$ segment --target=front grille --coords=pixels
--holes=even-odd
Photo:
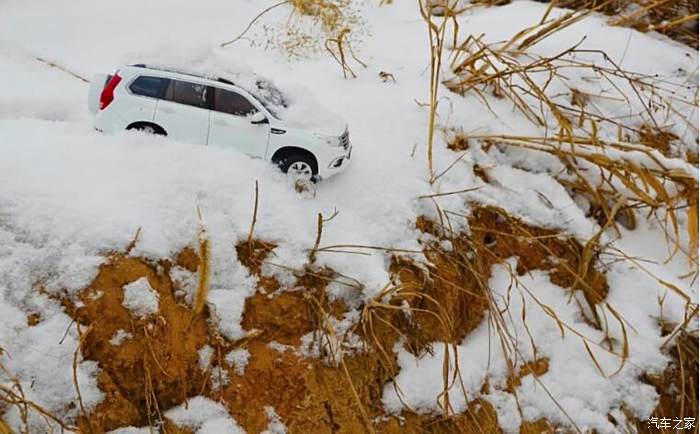
[[[350,144],[349,133],[350,132],[346,129],[344,133],[340,136],[340,142],[343,147],[343,148],[347,150]]]

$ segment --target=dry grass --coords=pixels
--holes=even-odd
[[[309,17],[320,25],[323,34],[319,36],[324,39],[323,46],[327,52],[332,56],[341,67],[344,78],[351,77],[355,79],[356,75],[350,65],[351,59],[364,67],[368,66],[358,58],[353,51],[352,46],[355,31],[361,28],[363,24],[361,17],[357,11],[353,9],[352,0],[290,0],[294,11],[301,16]],[[308,42],[308,37],[301,40]],[[287,45],[288,49],[294,45]]]
[[[482,36],[467,36],[453,51],[450,63],[451,77],[444,83],[449,89],[461,95],[474,95],[495,115],[489,104],[489,95],[508,100],[519,114],[543,131],[542,136],[521,137],[513,135],[461,135],[450,141],[452,149],[466,149],[471,141],[483,146],[516,147],[548,153],[557,157],[568,170],[559,181],[576,194],[584,197],[591,203],[593,212],[601,225],[611,220],[614,229],[621,220],[628,227],[634,227],[634,210],[646,209],[650,213],[660,212],[664,221],[673,256],[681,250],[692,264],[697,264],[697,195],[698,183],[696,169],[680,145],[696,150],[691,140],[697,140],[698,132],[695,116],[698,105],[697,95],[692,99],[678,95],[678,87],[659,78],[623,70],[602,51],[581,50],[577,44],[549,57],[533,55],[527,50],[543,39],[548,38],[587,15],[589,9],[568,12],[556,20],[547,20],[548,10],[539,24],[521,31],[506,42],[490,44],[483,42]],[[640,107],[640,112],[625,120],[605,116],[590,100],[599,98],[616,99]],[[609,84],[610,90],[606,95],[587,94],[571,86],[567,75],[587,70],[590,76]],[[682,139],[663,125],[671,122],[680,123],[687,133]],[[553,94],[552,88],[570,90],[568,102]],[[612,209],[621,197],[625,199],[620,208],[613,216]],[[680,234],[680,221],[687,221],[687,234]],[[682,249],[682,239],[689,238],[688,249]],[[578,60],[582,56],[599,60],[595,62]]]
[[[40,405],[27,398],[20,381],[0,363],[0,378],[4,378],[3,383],[0,383],[0,417],[13,406],[18,410],[20,422],[19,434],[28,434],[31,432],[29,419],[32,413],[38,416],[45,421],[45,428],[46,432],[52,432],[58,428],[63,431],[75,431],[75,427],[65,422],[50,412]],[[0,420],[0,434],[13,434],[13,432],[1,417]],[[0,349],[0,355],[4,354],[4,350]]]
[[[662,321],[661,329],[673,339],[668,340],[667,351],[671,359],[671,363],[661,375],[646,375],[644,380],[655,387],[660,396],[660,401],[652,415],[658,419],[667,418],[673,428],[679,419],[692,418],[697,422],[699,417],[698,378],[698,367],[699,363],[698,350],[698,331],[696,326],[684,325],[677,327]],[[654,427],[649,427],[646,422],[641,421],[635,424],[640,433],[662,432],[667,433],[678,432],[672,429],[666,429],[658,430]],[[696,422],[692,430],[683,431],[690,433],[698,433],[698,426]],[[697,309],[694,317],[697,319]]]
[[[363,37],[364,21],[351,0],[288,0],[292,12],[285,23],[266,25],[263,30],[266,36],[266,45],[273,47],[293,58],[302,58],[315,53],[327,52],[338,62],[345,77],[356,77],[350,65],[352,60],[362,66],[367,66],[355,54],[351,46]]]
[[[690,165],[680,168],[664,158],[653,149],[644,146],[620,142],[607,142],[586,137],[570,136],[532,137],[498,136],[471,136],[472,140],[493,142],[507,147],[511,146],[549,153],[559,158],[576,178],[559,180],[577,194],[585,196],[593,205],[593,210],[600,210],[599,223],[611,221],[613,226],[618,225],[617,214],[612,212],[613,205],[623,199],[622,208],[629,211],[646,209],[652,213],[661,212],[664,217],[664,226],[667,230],[668,240],[673,255],[681,251],[693,265],[697,265],[697,247],[698,243],[697,224],[697,180]],[[680,222],[682,213],[687,224],[688,249],[683,247]],[[596,183],[581,174],[592,169],[599,173],[600,183]]]
[[[610,16],[609,22],[611,25],[632,27],[642,32],[655,31],[666,35],[673,39],[698,49],[698,2],[691,0],[559,0],[550,2],[558,7],[567,8],[580,11],[595,10]],[[472,4],[477,4],[493,6],[508,4],[511,0],[474,0]]]
[[[202,221],[200,213],[200,229],[198,237],[198,253],[199,263],[197,268],[198,272],[198,281],[193,303],[193,313],[196,315],[200,315],[204,309],[209,288],[210,282],[210,272],[211,260],[209,235]]]
[[[447,147],[459,153],[474,147],[488,149],[495,146],[505,151],[511,147],[552,154],[567,168],[557,179],[572,195],[584,197],[591,204],[590,215],[598,220],[602,230],[582,246],[574,243],[564,247],[550,244],[548,235],[516,223],[487,228],[490,237],[480,245],[477,237],[457,250],[473,251],[472,258],[498,255],[498,239],[504,235],[525,240],[531,245],[529,256],[536,258],[538,252],[561,258],[563,252],[570,252],[572,259],[564,268],[550,273],[560,286],[582,291],[583,298],[574,297],[588,323],[604,332],[608,337],[601,342],[589,341],[577,331],[575,325],[562,323],[555,312],[542,305],[517,277],[521,270],[511,270],[512,288],[541,307],[541,312],[528,312],[528,316],[544,314],[556,322],[562,331],[579,337],[603,376],[612,376],[617,372],[603,372],[591,347],[616,355],[621,360],[617,373],[625,365],[630,349],[626,338],[629,326],[614,307],[605,302],[607,285],[600,286],[600,277],[590,272],[602,254],[613,254],[649,273],[639,261],[601,243],[602,231],[619,231],[618,225],[634,230],[636,216],[643,210],[665,228],[671,257],[679,253],[687,257],[692,271],[690,278],[697,279],[698,205],[697,148],[690,141],[697,140],[697,89],[692,99],[677,95],[677,86],[661,79],[623,70],[602,51],[581,50],[577,44],[549,57],[533,55],[529,49],[589,14],[591,9],[578,8],[553,20],[548,18],[549,10],[538,24],[521,31],[505,42],[490,44],[483,42],[483,36],[469,36],[454,47],[449,66],[452,75],[443,83],[455,93],[474,96],[496,116],[489,103],[495,98],[509,101],[516,112],[542,131],[542,136],[451,134]],[[686,324],[677,329],[679,344],[669,350],[674,360],[666,377],[657,381],[662,400],[656,414],[697,416],[697,333],[687,333]],[[486,280],[489,271],[472,266],[474,278],[488,301],[489,320],[498,334],[502,351],[508,365],[511,379],[518,379],[518,365],[536,375],[541,366],[527,364],[527,360],[538,360],[536,352],[529,356],[520,354],[508,326],[509,319],[491,296]],[[595,101],[601,98],[611,98],[637,105],[641,110],[628,119],[607,117],[597,109]],[[605,96],[587,93],[568,84],[568,75],[583,70],[613,89]],[[697,307],[686,292],[653,275],[658,284],[685,301],[689,322],[697,322]],[[450,216],[459,216],[462,210],[440,211],[442,234],[451,234]],[[488,220],[483,214],[469,221],[472,233],[478,233]],[[689,134],[682,137],[667,128],[671,118],[681,123]],[[568,102],[556,97],[551,89],[569,89]],[[609,334],[611,326],[619,327],[623,341],[615,342]],[[488,172],[476,165],[474,174],[488,184]],[[548,264],[532,262],[524,269],[547,269]],[[606,11],[614,2],[598,2],[594,8]],[[674,389],[686,392],[671,399],[669,391]],[[519,256],[518,269],[522,266],[522,256],[507,249],[504,253]],[[543,388],[543,399],[557,400]],[[628,421],[617,421],[629,425],[637,422],[628,414]],[[596,64],[576,59],[596,57]],[[681,152],[683,143],[692,151]],[[510,217],[502,213],[502,221],[510,221]],[[680,113],[694,113],[685,118]],[[449,240],[455,246],[454,235]]]
[[[221,48],[245,39],[252,44],[262,43],[266,48],[273,47],[291,58],[302,58],[325,51],[340,64],[345,78],[357,76],[350,65],[351,60],[364,67],[368,66],[353,52],[352,44],[361,39],[364,29],[364,22],[360,13],[355,8],[352,0],[283,0],[264,9],[250,21],[248,25],[235,37],[220,44]],[[292,10],[286,21],[266,23],[262,27],[263,36],[246,36],[266,14],[282,6],[289,6]]]
[[[691,0],[628,0],[622,1],[618,0],[609,3],[602,11],[611,17],[610,21],[611,25],[632,27],[642,32],[651,31],[656,31],[695,48],[698,48],[698,2]],[[590,7],[590,0],[565,0],[560,2],[560,6],[573,8]]]
[[[586,348],[593,364],[599,368],[602,376],[613,376],[625,365],[630,349],[626,337],[629,332],[627,323],[606,300],[607,288],[604,275],[597,271],[596,262],[606,246],[601,246],[596,237],[584,245],[555,233],[523,224],[500,210],[478,208],[470,218],[471,235],[452,233],[450,219],[456,215],[447,211],[441,214],[441,223],[419,219],[419,227],[438,238],[450,242],[454,248],[446,253],[438,243],[427,245],[425,253],[427,262],[418,266],[402,266],[397,277],[397,283],[365,306],[362,325],[371,331],[380,320],[405,339],[407,349],[417,354],[431,350],[425,343],[440,340],[445,342],[444,390],[439,402],[446,413],[450,414],[449,401],[444,401],[448,390],[461,384],[457,359],[449,349],[450,342],[462,341],[458,331],[465,331],[465,323],[458,319],[472,308],[479,309],[472,300],[467,306],[444,298],[447,288],[452,287],[462,294],[473,294],[484,300],[487,318],[498,337],[495,348],[500,348],[509,368],[508,389],[512,394],[521,377],[532,374],[535,379],[548,370],[548,360],[539,358],[534,338],[530,336],[533,354],[523,354],[518,350],[517,339],[510,334],[511,310],[503,306],[504,300],[494,297],[488,285],[492,266],[514,256],[518,259],[517,267],[510,269],[512,296],[532,300],[540,308],[522,313],[525,324],[528,317],[543,315],[551,318],[563,332],[578,338]],[[697,417],[697,332],[688,328],[697,323],[697,305],[689,303],[686,322],[675,327],[663,324],[668,340],[668,349],[674,361],[662,378],[650,377],[646,380],[656,386],[663,398],[655,415],[670,417]],[[601,329],[607,337],[600,342],[590,340],[578,331],[579,325],[563,322],[554,311],[543,305],[518,276],[535,269],[548,270],[553,283],[571,290],[573,302],[582,303],[581,312],[591,326]],[[603,372],[592,348],[618,357],[620,364],[615,372]],[[409,305],[414,328],[406,328],[389,312],[406,310]],[[558,406],[577,432],[577,426],[542,383],[543,399],[548,399]],[[439,292],[444,295],[436,298],[431,289],[448,275],[454,276]],[[391,365],[392,353],[386,348],[382,350],[379,340],[374,339],[375,351],[384,351],[387,365]],[[545,421],[536,421],[532,427],[523,425],[522,429],[554,429]],[[618,341],[610,337],[611,327],[620,327],[622,339]],[[628,414],[628,420],[615,423],[642,425]],[[439,319],[433,323],[425,318],[425,311]],[[421,306],[416,300],[429,299],[430,303]],[[452,262],[460,266],[453,271],[448,271]],[[685,390],[684,394],[672,393],[673,390]],[[575,291],[580,291],[584,297],[575,297]],[[462,275],[463,279],[454,279],[455,274]],[[426,337],[426,329],[435,333]],[[560,258],[553,263],[550,258]]]
[[[343,26],[345,20],[344,9],[348,7],[350,1],[344,0],[339,1],[329,0],[290,0],[291,5],[299,14],[314,17],[318,20],[327,31],[332,32]]]
[[[599,304],[608,307],[609,319],[590,318],[590,323],[609,333],[608,322],[625,327],[613,309],[604,303],[607,289],[604,276],[594,269],[598,251],[552,232],[527,226],[497,209],[478,209],[470,219],[471,235],[452,232],[451,213],[441,213],[442,222],[432,222],[422,218],[416,223],[420,229],[453,246],[448,252],[438,243],[428,243],[423,251],[425,261],[395,255],[391,269],[394,278],[384,289],[364,305],[360,322],[362,333],[371,353],[378,355],[380,363],[393,379],[397,373],[392,346],[402,339],[406,349],[416,355],[443,352],[443,391],[437,398],[437,404],[447,416],[455,416],[448,392],[463,389],[456,347],[468,333],[486,318],[499,337],[494,347],[500,348],[509,368],[509,383],[511,391],[522,376],[531,374],[536,377],[547,371],[547,362],[537,358],[536,346],[532,355],[521,354],[517,349],[516,338],[511,335],[508,314],[500,299],[494,296],[488,284],[492,268],[513,256],[518,257],[518,268],[512,270],[513,286],[521,293],[521,297],[533,299],[542,312],[528,312],[528,316],[542,314],[552,318],[562,330],[580,338],[589,351],[593,363],[599,365],[590,348],[594,347],[619,357],[622,368],[629,351],[625,340],[616,352],[611,346],[591,341],[578,332],[576,325],[565,323],[551,310],[538,301],[530,290],[519,282],[519,275],[535,269],[549,269],[552,280],[559,285],[583,292],[583,303],[590,303],[590,307],[582,307],[582,312],[604,312],[596,309]],[[438,348],[433,348],[430,342],[445,342]],[[399,385],[394,384],[400,400],[402,395]],[[552,257],[561,258],[556,264],[550,261]],[[542,399],[551,399],[558,405],[554,397],[550,395]],[[488,426],[498,426],[493,420]],[[404,403],[408,412],[413,410]],[[475,415],[466,414],[467,420]]]
[[[446,42],[446,31],[451,17],[455,27],[454,34],[456,38],[458,30],[457,22],[454,15],[455,14],[443,13],[442,18],[438,23],[434,22],[432,12],[435,7],[439,7],[445,12],[451,10],[447,0],[444,0],[438,3],[427,4],[421,0],[420,5],[420,9],[421,15],[427,26],[429,38],[430,50],[430,96],[429,107],[427,141],[427,152],[428,172],[431,183],[434,178],[433,163],[433,144],[435,131],[437,107],[444,46]]]
[[[275,265],[270,258],[276,245],[254,239],[258,199],[257,184],[251,224],[247,239],[236,245],[239,260],[259,279],[260,291],[246,301],[243,327],[256,331],[238,342],[227,342],[208,327],[205,305],[209,272],[209,239],[202,223],[197,253],[183,251],[177,261],[200,275],[193,309],[198,315],[185,325],[183,309],[171,294],[173,284],[140,261],[125,258],[105,267],[93,286],[111,288],[115,279],[132,280],[137,272],[160,282],[162,297],[172,305],[163,315],[187,332],[191,349],[214,344],[217,354],[204,375],[198,370],[196,353],[182,354],[178,337],[157,323],[154,333],[140,327],[128,353],[103,345],[113,334],[117,323],[126,330],[134,321],[124,312],[110,324],[98,326],[86,338],[86,358],[103,362],[109,375],[99,381],[101,389],[137,391],[139,408],[121,408],[125,403],[108,402],[92,414],[99,426],[164,422],[160,413],[189,395],[204,394],[227,404],[235,418],[247,428],[261,430],[266,422],[259,406],[271,402],[290,423],[290,432],[315,432],[325,429],[352,431],[468,433],[499,432],[497,413],[488,403],[479,399],[468,401],[462,382],[456,347],[478,325],[488,320],[509,370],[505,392],[515,393],[523,376],[538,377],[548,371],[548,360],[539,356],[532,336],[533,354],[522,354],[511,331],[512,317],[488,284],[493,267],[515,256],[518,265],[509,269],[515,296],[533,301],[539,310],[520,313],[524,316],[547,315],[565,333],[580,338],[594,365],[600,366],[591,348],[618,356],[621,370],[628,358],[627,325],[607,299],[607,280],[597,265],[607,246],[601,244],[601,234],[620,225],[630,228],[639,209],[662,217],[673,253],[685,254],[697,271],[698,219],[698,182],[692,164],[680,165],[671,159],[689,158],[677,150],[680,138],[653,114],[642,111],[636,126],[603,116],[591,107],[599,96],[571,87],[567,105],[549,95],[548,82],[566,83],[566,72],[582,68],[611,83],[625,80],[642,103],[653,92],[656,104],[670,113],[678,112],[678,104],[697,105],[697,101],[677,101],[668,85],[658,79],[622,70],[602,52],[596,52],[603,62],[595,66],[570,59],[570,54],[592,54],[573,46],[550,58],[529,55],[528,49],[586,16],[593,8],[613,15],[614,24],[638,26],[653,20],[655,28],[681,40],[691,18],[676,17],[679,2],[656,0],[625,16],[615,0],[592,4],[572,0],[558,3],[576,9],[553,21],[544,16],[541,22],[501,44],[485,44],[479,35],[457,42],[456,2],[443,0],[421,5],[430,43],[430,94],[427,148],[430,181],[440,178],[433,171],[432,159],[440,78],[444,72],[443,53],[446,44],[456,47],[448,65],[452,76],[445,84],[460,95],[474,94],[488,107],[487,94],[509,100],[520,114],[547,133],[540,136],[490,135],[458,135],[450,146],[459,152],[473,145],[521,148],[553,155],[567,167],[567,176],[558,180],[574,194],[586,197],[602,230],[584,244],[555,232],[529,226],[498,209],[475,207],[470,217],[437,207],[439,222],[418,217],[417,228],[440,242],[426,242],[420,252],[361,245],[322,245],[324,224],[334,217],[317,216],[317,235],[304,270],[294,270],[297,280],[292,291],[282,291],[274,278],[261,276],[261,264]],[[296,57],[324,48],[338,62],[345,77],[355,76],[350,61],[362,63],[351,50],[354,32],[361,23],[347,0],[288,0],[272,6],[289,5],[293,11],[282,34],[276,26],[266,28],[269,43]],[[363,254],[367,252],[391,253],[390,282],[374,297],[363,302],[359,321],[352,330],[365,342],[365,353],[349,357],[341,351],[345,336],[337,334],[332,324],[348,307],[329,301],[324,288],[333,280],[362,292],[362,283],[319,266],[318,256],[331,253]],[[661,324],[668,337],[667,350],[674,361],[661,378],[647,377],[663,397],[654,415],[661,417],[697,417],[698,335],[688,328],[697,321],[697,308],[682,290],[658,279],[659,283],[687,300],[688,320],[684,325]],[[383,412],[380,400],[384,386],[399,374],[394,347],[400,341],[411,354],[443,354],[442,393],[435,398],[443,416],[418,415],[406,404],[405,420],[376,422]],[[521,282],[520,276],[531,270],[547,270],[553,282],[569,291],[588,324],[601,330],[609,337],[602,342],[591,342],[544,304]],[[231,372],[232,384],[216,392],[208,386],[212,367],[222,368],[220,352],[247,346],[254,356],[248,375],[238,378]],[[275,353],[266,344],[298,345],[303,334],[317,333],[318,343],[332,363],[302,361],[291,352]],[[0,409],[15,404],[25,414],[31,410],[60,423],[36,405],[25,400],[18,384],[0,389]],[[111,310],[86,297],[86,308],[71,312],[78,321],[96,325],[102,311],[118,312],[117,297]],[[468,404],[465,414],[455,414],[448,392],[461,389]],[[522,424],[521,432],[555,431],[547,420]],[[467,218],[471,234],[454,231],[454,217]],[[116,356],[138,360],[130,366],[131,373],[112,363]],[[609,338],[612,325],[621,328],[622,342]],[[543,399],[551,399],[579,430],[542,383]],[[477,176],[489,183],[488,170],[476,167]],[[158,362],[177,359],[176,369]],[[448,192],[418,198],[432,201]],[[535,77],[542,74],[551,76],[544,84]],[[602,132],[618,129],[616,139]],[[163,349],[153,340],[160,338],[168,344]],[[261,383],[273,396],[260,394]],[[0,420],[0,434],[10,430]],[[306,25],[309,19],[317,26],[313,32]],[[687,249],[682,248],[684,236],[690,241]],[[688,228],[685,235],[680,233],[684,221]],[[494,387],[484,383],[482,393]],[[698,130],[690,118],[688,128]]]

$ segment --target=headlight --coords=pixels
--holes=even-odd
[[[336,147],[341,147],[342,143],[339,137],[335,136],[329,136],[317,134],[316,136],[323,141],[329,146]]]

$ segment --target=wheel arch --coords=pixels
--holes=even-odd
[[[277,164],[285,157],[289,155],[298,154],[302,154],[307,156],[311,159],[315,166],[315,173],[318,173],[319,167],[318,160],[314,154],[306,149],[294,146],[282,146],[274,152],[271,158],[271,161],[276,164]]]
[[[130,130],[137,129],[141,127],[149,126],[152,127],[160,134],[167,136],[167,133],[164,128],[163,128],[159,125],[151,121],[137,121],[129,124],[126,128],[126,130]]]

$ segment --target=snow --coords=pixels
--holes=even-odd
[[[568,176],[562,163],[546,153],[499,145],[486,149],[475,143],[459,154],[445,149],[444,136],[452,133],[542,136],[545,132],[514,110],[511,102],[487,95],[488,109],[475,95],[459,96],[441,87],[435,150],[435,173],[445,173],[433,184],[428,183],[425,156],[428,90],[426,30],[414,1],[384,6],[358,1],[366,29],[353,49],[368,68],[352,63],[358,78],[344,81],[339,65],[324,52],[295,60],[244,40],[223,49],[217,46],[243,29],[265,5],[250,0],[150,1],[123,0],[117,4],[84,0],[5,0],[0,6],[0,79],[8,84],[0,94],[0,321],[0,363],[20,381],[26,395],[57,416],[74,421],[79,412],[71,365],[79,336],[53,296],[73,297],[94,278],[107,253],[124,250],[141,230],[131,255],[170,260],[184,247],[197,244],[201,210],[211,242],[212,264],[211,289],[207,297],[212,323],[229,340],[246,337],[241,321],[246,298],[255,293],[257,281],[238,260],[232,245],[248,237],[256,179],[261,193],[254,237],[277,244],[262,274],[276,276],[285,289],[295,284],[293,269],[303,269],[315,240],[317,215],[338,215],[324,225],[321,246],[348,244],[420,251],[420,233],[413,228],[416,216],[437,217],[435,206],[468,215],[470,203],[497,206],[531,224],[561,231],[584,242],[600,229],[581,202],[557,181]],[[348,122],[353,146],[353,162],[346,173],[318,184],[309,194],[299,195],[271,165],[226,150],[206,148],[138,134],[101,135],[92,129],[86,106],[87,84],[35,57],[62,65],[84,77],[141,60],[212,73],[255,74],[269,79],[296,102],[284,115],[288,122],[322,124],[334,135]],[[550,370],[539,378],[525,377],[517,390],[524,419],[544,417],[563,425],[608,432],[613,428],[604,416],[624,406],[640,417],[648,415],[657,397],[637,378],[642,371],[659,372],[665,365],[657,316],[675,322],[684,316],[684,301],[653,278],[652,274],[681,288],[697,303],[698,291],[683,275],[691,271],[680,253],[669,262],[662,231],[640,215],[638,230],[604,234],[603,241],[641,260],[636,264],[603,257],[610,289],[607,301],[629,322],[630,356],[621,372],[607,380],[597,373],[579,337],[568,331],[562,338],[554,322],[539,311],[531,295],[511,298],[510,312],[526,307],[541,355],[550,358]],[[622,68],[658,77],[677,100],[692,101],[697,90],[697,52],[656,35],[606,25],[604,17],[592,15],[531,47],[527,55],[551,57],[583,40],[579,50],[602,50]],[[648,112],[626,80],[591,79],[589,72],[568,69],[565,82],[556,80],[546,92],[563,104],[571,87],[590,94],[597,111],[628,126],[657,121],[678,135],[686,146],[697,146],[697,111],[693,104],[682,105],[682,113]],[[502,429],[517,432],[521,416],[510,394],[503,392],[505,364],[486,321],[449,352],[458,355],[466,396],[473,399],[486,379],[495,387],[486,398],[497,408]],[[335,281],[328,288],[330,298],[344,300],[353,309],[379,294],[389,280],[389,252],[348,247],[354,253],[318,252],[316,267],[327,266],[363,285],[361,290]],[[462,36],[484,34],[484,42],[499,42],[540,21],[546,5],[523,0],[498,8],[474,8],[458,17]],[[440,412],[443,343],[435,342],[436,356],[413,356],[397,345],[403,400],[422,412]],[[171,420],[202,432],[242,432],[222,405],[198,396],[165,413]],[[548,302],[572,328],[598,343],[601,333],[583,324],[564,291],[549,282],[545,273],[535,272],[520,279],[535,296]],[[124,305],[140,317],[158,312],[158,296],[144,279],[124,286]],[[84,406],[91,409],[103,399],[95,381],[100,368],[78,354],[77,377]],[[197,275],[175,266],[169,271],[179,294],[191,304]],[[359,350],[361,343],[345,332],[356,318],[332,324],[346,341],[335,344],[344,351]],[[509,326],[519,338],[520,364],[533,351],[515,314]],[[269,23],[285,22],[290,11],[278,7],[259,22],[252,36]],[[382,396],[387,411],[400,412],[402,405],[390,383]],[[495,270],[490,289],[504,295],[509,277],[502,267]],[[652,166],[649,157],[606,149],[607,156]],[[615,372],[620,360],[592,346],[606,373]],[[609,66],[598,52],[577,52],[574,59]],[[698,177],[696,168],[653,154],[660,162]],[[616,140],[618,126],[601,121],[599,133],[603,139]],[[449,391],[452,404],[458,411],[467,405],[460,386]],[[226,356],[239,375],[245,372],[246,353]],[[32,431],[44,432],[46,421],[31,412]],[[419,196],[474,188],[469,192],[424,200]],[[12,427],[20,426],[17,411],[11,408],[3,417]],[[38,312],[43,321],[31,328],[26,324],[27,312]],[[485,183],[473,173],[476,163],[488,173],[491,182]],[[623,335],[614,318],[608,333],[619,342]],[[541,395],[545,385],[567,414]],[[377,76],[382,70],[394,74],[396,82],[382,82]],[[129,336],[116,332],[111,344],[120,345]],[[269,412],[270,432],[280,429]],[[534,72],[533,79],[541,82],[548,77]],[[279,351],[296,348],[270,343]],[[554,125],[551,113],[545,112],[545,122]],[[455,219],[456,230],[469,230]],[[555,7],[552,18],[564,13]],[[598,182],[592,169],[586,175]],[[662,310],[656,300],[665,296]]]
[[[358,323],[360,314],[359,310],[352,310],[343,314],[340,320],[330,316],[326,317],[326,329],[312,331],[301,337],[301,343],[297,352],[301,357],[322,358],[327,365],[338,366],[346,355],[351,355],[360,351],[366,346],[361,338],[349,329]]]
[[[110,340],[110,344],[114,346],[118,346],[122,344],[125,340],[130,339],[134,336],[130,333],[122,329],[119,329]]]
[[[158,294],[150,285],[147,278],[142,277],[137,280],[124,286],[123,306],[132,312],[131,313],[140,318],[144,318],[158,312],[158,306],[159,298]]]
[[[229,365],[234,367],[236,374],[241,376],[245,374],[245,369],[250,359],[250,352],[244,348],[239,348],[229,352],[226,356],[225,360]]]
[[[216,392],[221,390],[225,386],[229,383],[229,375],[227,371],[219,366],[212,368],[210,378],[210,382],[212,390]]]
[[[193,302],[196,290],[197,282],[196,274],[191,272],[184,268],[179,266],[175,266],[170,269],[170,277],[175,287],[175,294],[186,301],[190,306]]]
[[[158,433],[159,431],[155,428],[144,427],[140,428],[134,427],[124,427],[126,428],[121,428],[114,430],[108,432],[108,434],[149,434]]]
[[[213,355],[214,350],[210,345],[206,345],[198,350],[199,362],[199,366],[202,371],[205,371],[210,368],[211,364],[211,359]]]
[[[188,399],[186,403],[165,412],[165,417],[170,420],[178,426],[196,429],[195,434],[246,434],[229,415],[227,409],[221,404],[201,396],[197,396]]]
[[[210,306],[211,320],[217,326],[224,336],[230,339],[238,339],[246,336],[246,332],[242,328],[240,324],[242,317],[245,300],[247,297],[253,295],[254,289],[250,281],[252,279],[246,279],[243,287],[233,288],[213,289],[208,295],[207,299]]]
[[[657,395],[653,387],[636,380],[644,372],[661,372],[668,361],[658,351],[656,343],[630,333],[630,356],[619,373],[607,378],[598,371],[583,345],[586,340],[605,374],[612,375],[623,361],[602,346],[604,334],[582,322],[577,306],[569,302],[568,292],[550,282],[547,273],[538,271],[519,277],[514,283],[507,266],[495,266],[489,284],[500,309],[512,312],[526,312],[526,323],[519,314],[505,318],[508,336],[512,336],[516,346],[508,355],[519,361],[518,368],[526,360],[532,361],[534,353],[549,360],[549,370],[536,380],[531,374],[524,377],[516,392],[525,420],[532,421],[545,418],[557,425],[578,427],[582,431],[617,432],[617,427],[610,423],[606,415],[615,409],[627,408],[641,419],[648,417],[656,404]],[[457,347],[460,377],[464,392],[458,384],[449,391],[450,402],[456,412],[465,412],[467,401],[476,398],[486,380],[496,390],[484,396],[499,411],[501,427],[508,432],[518,432],[519,420],[514,394],[503,394],[506,366],[498,335],[493,326],[493,317],[484,322]],[[442,380],[444,344],[435,343],[435,356],[415,357],[402,348],[398,349],[400,371],[397,381],[400,398],[392,384],[386,385],[384,393],[384,406],[393,411],[401,411],[400,397],[410,406],[419,411],[436,410],[437,398],[442,391]],[[572,328],[562,333],[558,323],[543,311],[539,304],[550,307],[563,323]],[[631,309],[625,317],[634,327],[647,321],[644,315],[634,314]],[[452,361],[455,357],[454,348],[446,347]],[[449,376],[455,375],[454,365],[450,365]],[[543,395],[545,389],[554,399]],[[515,267],[515,261],[510,260],[510,267]],[[529,336],[533,337],[535,348],[531,343]]]
[[[270,406],[266,406],[264,409],[268,419],[268,428],[260,434],[287,434],[287,428],[285,424],[281,420],[277,414],[274,408]]]
[[[12,383],[18,384],[22,391],[24,398],[33,402],[39,402],[46,411],[63,418],[70,419],[78,416],[80,410],[74,377],[77,381],[83,405],[87,411],[95,407],[103,398],[103,394],[98,388],[95,376],[99,371],[97,363],[83,360],[78,355],[76,376],[73,375],[72,366],[74,354],[78,347],[78,338],[75,326],[70,319],[57,308],[48,303],[43,311],[45,320],[33,327],[27,328],[25,315],[0,295],[0,316],[3,320],[0,329],[0,346],[3,351],[0,355],[0,363],[14,377],[8,378],[4,374],[0,378],[2,384],[12,388]],[[29,412],[28,428],[30,432],[46,432],[59,429],[57,425],[34,412]],[[21,426],[22,416],[18,407],[12,406],[4,413],[3,418],[11,427]]]

